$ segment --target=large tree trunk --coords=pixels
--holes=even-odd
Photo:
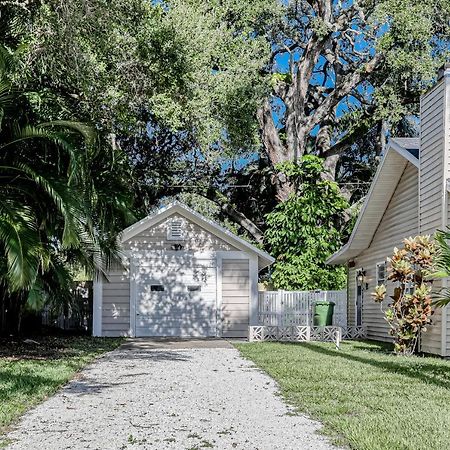
[[[268,99],[261,108],[257,111],[257,115],[260,126],[260,130],[264,148],[271,165],[274,169],[274,175],[272,179],[275,188],[278,201],[285,201],[294,191],[293,186],[289,183],[284,175],[276,171],[276,165],[285,162],[292,161],[296,150],[292,147],[291,149],[283,144],[280,138],[278,129],[275,125],[272,115],[272,110]],[[290,133],[291,139],[293,139],[294,134]],[[295,146],[295,142],[291,142],[291,146]],[[294,126],[292,122],[290,125],[291,129]],[[289,120],[294,119],[290,116]]]

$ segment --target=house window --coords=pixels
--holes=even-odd
[[[414,283],[412,282],[408,282],[406,285],[405,290],[405,294],[408,295],[413,295],[415,289],[414,288]]]
[[[377,286],[382,285],[386,283],[386,263],[384,260],[383,262],[377,263],[376,266],[376,282]]]
[[[163,292],[164,290],[164,286],[162,285],[151,285],[151,289],[150,287],[151,292]]]
[[[168,240],[174,240],[176,241],[183,240],[183,221],[180,219],[173,219],[169,222],[168,233],[168,237],[167,235]]]
[[[201,290],[201,286],[199,285],[190,285],[186,288],[188,288],[188,292],[200,292]]]

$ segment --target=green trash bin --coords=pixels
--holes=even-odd
[[[315,303],[314,309],[313,324],[315,326],[331,326],[332,324],[333,315],[335,303],[326,301],[319,301]]]

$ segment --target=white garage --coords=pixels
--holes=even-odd
[[[259,271],[274,261],[271,256],[177,201],[128,228],[122,234],[123,264],[106,272],[94,282],[94,336],[176,337],[247,337],[249,325],[257,324],[258,280]]]

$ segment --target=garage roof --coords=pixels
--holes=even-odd
[[[272,256],[232,233],[224,227],[198,213],[187,206],[179,202],[174,202],[150,215],[138,222],[123,230],[120,241],[124,242],[131,239],[143,231],[147,229],[173,214],[177,213],[183,216],[215,235],[242,251],[251,252],[258,256],[258,265],[260,270],[272,264],[275,260]]]
[[[359,255],[362,251],[368,248],[401,177],[408,162],[412,163],[417,169],[419,166],[419,138],[393,138],[389,143],[385,154],[379,165],[368,193],[348,242],[337,252],[327,260],[327,264],[343,264]]]

